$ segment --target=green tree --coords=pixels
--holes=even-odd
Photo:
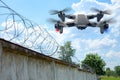
[[[117,75],[120,76],[120,66],[115,66],[115,68],[114,69]]]
[[[109,78],[109,76],[113,76],[116,77],[117,75],[115,71],[114,70],[110,70],[109,66],[107,69],[106,67],[106,74]]]
[[[95,74],[102,75],[105,73],[104,68],[106,64],[104,60],[102,59],[101,58],[98,54],[89,53],[91,54],[87,54],[85,59],[82,61],[82,65],[86,64],[87,65],[94,69],[94,71],[97,73]]]
[[[71,43],[72,42],[67,41],[69,42],[67,42],[62,46],[60,48],[60,53],[59,57],[60,59],[65,61],[68,62],[72,63],[72,58],[74,55],[76,50],[72,48]]]
[[[106,74],[108,77],[111,76],[111,72],[110,68],[106,68]]]
[[[111,76],[112,76],[116,77],[117,75],[115,71],[111,70]]]

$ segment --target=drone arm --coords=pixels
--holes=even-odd
[[[75,19],[75,15],[66,15],[65,17],[69,18],[70,19]]]
[[[91,27],[96,27],[97,25],[97,23],[95,22],[91,22],[88,24],[87,25]]]
[[[92,19],[98,16],[96,15],[87,15],[88,20],[89,19]]]
[[[75,26],[75,23],[73,22],[68,22],[65,24],[69,27],[71,27]]]

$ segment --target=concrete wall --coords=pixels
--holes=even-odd
[[[79,69],[74,65],[67,63],[64,62],[60,60],[55,59],[51,57],[41,54],[25,48],[21,46],[14,44],[4,40],[0,39],[0,80],[96,80],[96,74],[81,70],[82,69]]]

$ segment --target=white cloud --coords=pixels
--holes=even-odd
[[[120,1],[118,0],[111,0],[112,3],[120,3]]]
[[[72,47],[77,50],[78,50],[78,53],[82,48],[80,43],[80,39],[75,39],[73,40],[72,41]]]
[[[63,35],[59,34],[56,35],[56,37],[54,37],[60,44],[60,45],[64,43],[66,41],[64,40],[69,41],[70,41],[71,39],[73,48],[77,50],[76,53],[76,55],[80,54],[82,57],[81,53],[85,55],[85,54],[90,53],[88,52],[98,53],[102,50],[107,49],[105,48],[110,48],[108,49],[116,47],[117,43],[117,40],[115,39],[110,38],[110,36],[106,36],[102,38],[92,39],[88,38],[90,39],[85,39],[77,37],[76,38],[74,37],[70,37],[71,33],[72,34],[75,36],[79,34],[75,33],[72,33],[71,31],[69,32],[65,33],[67,34],[64,33]],[[53,32],[56,34],[54,31]]]
[[[120,51],[115,51],[111,50],[105,54],[105,58],[107,59],[105,59],[107,63],[106,67],[111,67],[109,68],[114,69],[114,67],[120,65],[120,60],[119,62],[120,56]]]
[[[91,12],[91,8],[96,8],[96,6],[99,10],[100,8],[104,9],[108,8],[108,5],[110,4],[105,3],[101,3],[95,0],[81,0],[80,2],[76,3],[75,2],[72,6],[73,10],[75,10],[77,12],[84,12],[88,13],[86,12]]]
[[[112,38],[106,36],[102,39],[97,39],[90,41],[92,42],[89,42],[93,44],[90,44],[90,48],[98,48],[99,49],[107,47],[115,47],[117,42],[115,39],[110,39]]]
[[[110,50],[106,55],[106,57],[110,58],[115,57],[116,57],[120,58],[120,52],[118,52]]]
[[[120,16],[115,16],[116,19],[117,17],[116,22],[116,23],[112,25],[111,29],[111,33],[116,37],[119,37],[120,35],[120,21],[119,23],[120,19]],[[120,13],[120,11],[116,13],[118,14],[117,15]],[[119,8],[119,10],[120,10],[120,9]]]
[[[106,65],[106,69],[108,67],[112,70],[114,70],[114,67],[120,65],[119,59],[118,61],[109,60]]]
[[[73,44],[74,44],[76,49],[84,50],[85,51],[90,51],[91,53],[91,50],[95,52],[98,51],[102,50],[103,49],[110,48],[108,47],[113,48],[117,45],[117,41],[114,39],[109,38],[111,37],[105,37],[101,39],[81,39],[79,38],[75,40],[73,40]],[[82,49],[80,49],[79,45],[80,46],[81,46]]]

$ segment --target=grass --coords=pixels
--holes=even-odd
[[[102,75],[101,80],[120,80],[120,77],[111,77],[103,76]]]

